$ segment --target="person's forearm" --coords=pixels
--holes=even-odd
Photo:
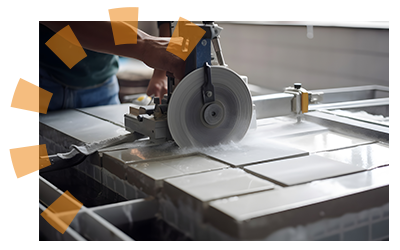
[[[137,28],[137,44],[131,44],[115,45],[113,34],[110,22],[98,21],[80,21],[70,22],[57,21],[53,22],[39,22],[56,32],[69,25],[83,48],[99,52],[134,58],[138,59],[142,61],[152,68],[164,70],[171,73],[180,80],[183,76],[184,68],[184,61],[178,57],[171,53],[166,51],[170,38],[164,37],[157,37],[151,36],[142,31]],[[118,25],[125,25],[121,23],[115,23]]]
[[[115,45],[113,34],[110,22],[102,21],[65,21],[39,22],[56,32],[69,25],[83,48],[98,52],[119,55],[119,56],[132,57],[143,61],[144,44],[144,40],[151,37],[141,30],[137,30],[137,44],[133,44]],[[116,23],[116,25],[125,25],[121,23]]]

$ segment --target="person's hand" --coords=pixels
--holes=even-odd
[[[167,84],[168,86],[166,72],[162,70],[156,69],[154,69],[153,75],[148,85],[146,95],[150,96],[154,95],[156,97],[160,97],[160,102],[164,95],[167,93],[168,89]]]

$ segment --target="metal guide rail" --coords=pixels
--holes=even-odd
[[[99,150],[74,168],[41,174],[39,181],[40,194],[39,213],[43,211],[67,189],[84,205],[64,234],[59,233],[40,216],[40,240],[383,240],[388,239],[389,209],[389,130],[388,123],[371,119],[379,115],[388,117],[388,88],[377,86],[316,90],[324,94],[323,102],[310,105],[300,124],[292,115],[257,120],[257,129],[251,129],[243,140],[239,143],[203,148],[179,148],[172,142],[157,144],[139,136],[136,141]],[[71,144],[82,144],[128,134],[123,125],[124,114],[129,112],[129,105],[124,105],[69,110],[40,115],[40,142],[46,144],[49,153],[67,152]],[[288,97],[273,95],[252,97],[257,112],[275,112],[276,99]],[[368,111],[372,118],[356,117],[352,113]],[[338,108],[349,113],[335,113]],[[80,124],[85,124],[85,129],[80,128]]]

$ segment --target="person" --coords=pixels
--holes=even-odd
[[[110,22],[64,22],[60,21],[52,22],[42,21],[39,25],[39,86],[53,94],[47,111],[74,108],[79,108],[120,103],[118,98],[119,86],[115,75],[118,70],[118,56],[130,57],[141,60],[150,67],[154,68],[153,75],[149,83],[146,94],[162,97],[167,93],[167,74],[179,80],[184,77],[184,61],[166,50],[170,40],[169,33],[169,22],[159,23],[160,37],[154,37],[137,28],[137,44],[131,44],[115,45],[113,34]],[[46,44],[52,36],[67,25],[71,28],[87,55],[87,56],[70,69]]]

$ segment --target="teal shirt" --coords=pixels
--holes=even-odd
[[[52,76],[56,82],[74,88],[87,88],[94,87],[101,84],[118,72],[118,56],[91,51],[85,49],[87,56],[70,69],[58,56],[51,51],[49,47],[45,44],[55,33],[44,25],[39,24],[39,66]]]

